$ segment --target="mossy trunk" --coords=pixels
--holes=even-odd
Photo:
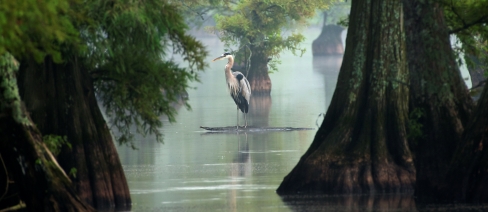
[[[57,162],[42,140],[42,135],[30,119],[29,114],[25,109],[20,98],[16,81],[17,62],[9,54],[5,54],[0,57],[0,162],[1,172],[7,183],[6,192],[15,194],[25,205],[27,211],[93,211],[95,210],[79,198],[69,178]],[[10,201],[11,196],[4,196],[3,186],[0,198],[0,205],[5,206],[11,206],[11,202],[7,205],[4,204],[3,200]]]
[[[334,95],[323,122],[307,152],[303,155],[296,167],[285,178],[277,190],[278,194],[301,193],[360,193],[412,191],[415,181],[415,172],[411,155],[407,141],[406,123],[408,118],[408,86],[408,78],[402,17],[402,6],[400,0],[370,1],[352,0],[350,22],[347,40],[347,46]]]
[[[411,148],[415,155],[415,164],[417,173],[416,194],[420,200],[434,198],[439,194],[439,190],[442,186],[454,152],[459,143],[473,106],[473,102],[461,77],[450,43],[442,7],[433,1],[411,0],[403,0],[404,5],[407,39],[407,57],[409,62],[410,78],[410,112],[420,114],[412,122],[411,131],[418,131],[416,136],[410,138]]]
[[[124,208],[130,206],[130,195],[125,176],[108,127],[97,104],[91,79],[87,71],[81,68],[74,58],[69,58],[67,63],[57,64],[48,58],[41,66],[29,60],[25,60],[25,65],[21,65],[19,85],[22,96],[34,122],[44,135],[50,134],[66,136],[68,141],[72,145],[72,149],[63,147],[58,159],[64,170],[68,172],[72,169],[76,169],[76,177],[71,177],[76,187],[77,194],[85,201],[99,209],[116,208]]]
[[[267,56],[262,47],[258,46],[252,46],[251,49],[252,54],[251,57],[251,66],[248,74],[244,72],[242,73],[247,74],[247,78],[251,86],[252,95],[270,95],[272,84],[268,72],[268,65],[267,67],[268,59],[268,54]]]

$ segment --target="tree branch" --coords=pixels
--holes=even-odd
[[[467,29],[475,25],[480,24],[488,23],[488,15],[485,15],[470,23],[465,23],[465,21],[461,19],[463,23],[463,26],[459,28],[455,29],[449,31],[449,34],[454,34]],[[458,14],[454,12],[454,9],[453,11],[456,15]]]
[[[479,87],[481,87],[488,81],[486,80],[482,80],[484,81],[480,81],[476,86],[472,86],[469,90],[471,90],[475,89]]]

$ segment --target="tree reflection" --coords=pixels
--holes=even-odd
[[[249,113],[250,116],[251,126],[258,127],[265,127],[269,126],[269,119],[270,109],[271,111],[272,100],[270,95],[256,95],[251,97]]]
[[[343,55],[334,55],[330,56],[313,56],[313,68],[314,72],[322,74],[324,78],[325,95],[326,107],[328,107],[331,101],[337,82],[338,76],[342,62]]]
[[[412,193],[401,193],[399,194],[389,194],[367,195],[304,195],[282,196],[282,201],[293,211],[416,211],[416,205]]]

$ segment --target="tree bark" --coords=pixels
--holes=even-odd
[[[440,193],[440,197],[452,201],[483,202],[488,202],[488,149],[483,147],[488,146],[488,86],[485,86],[472,117],[463,134],[463,141],[459,146],[454,154],[448,174],[448,180],[446,180],[443,188]]]
[[[251,46],[251,53],[252,51],[251,60],[251,66],[247,78],[251,86],[252,95],[270,95],[272,84],[268,72],[268,57],[264,51],[260,46]],[[242,72],[245,74],[247,73]]]
[[[67,173],[74,167],[76,170],[76,177],[71,177],[76,187],[77,194],[85,201],[98,209],[119,208],[130,207],[130,194],[124,173],[109,130],[96,101],[93,84],[87,71],[80,67],[76,59],[68,58],[66,63],[60,64],[53,63],[51,59],[47,58],[42,65],[35,64],[32,60],[26,60],[26,64],[21,66],[19,78],[21,95],[24,100],[34,122],[44,135],[50,134],[66,136],[68,141],[72,145],[72,149],[64,147],[58,157],[61,165]]]
[[[461,142],[461,137],[470,115],[473,103],[466,87],[461,77],[450,43],[447,27],[444,21],[443,9],[435,1],[412,0],[403,0],[407,35],[407,57],[409,62],[410,78],[410,112],[418,111],[421,115],[415,122],[420,126],[419,136],[412,137],[408,140],[415,155],[414,160],[417,173],[416,194],[418,198],[427,200],[432,197],[437,197],[444,181],[451,160],[457,145]],[[412,125],[410,130],[414,131]]]
[[[8,54],[0,56],[0,153],[2,166],[7,174],[10,183],[15,185],[15,189],[18,189],[20,199],[25,202],[27,211],[94,211],[94,209],[84,202],[77,196],[70,180],[58,164],[52,154],[43,143],[41,134],[31,120],[28,113],[23,106],[18,93],[16,79],[16,73],[18,66],[17,62]]]
[[[307,192],[320,193],[363,193],[412,191],[415,180],[415,172],[411,155],[407,141],[406,122],[408,118],[408,86],[408,74],[406,61],[401,0],[374,1],[352,0],[350,22],[347,39],[347,46],[334,95],[323,122],[307,152],[303,155],[296,167],[287,175],[277,191],[280,194]]]

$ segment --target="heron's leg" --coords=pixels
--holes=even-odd
[[[239,107],[237,107],[237,122],[236,126],[237,130],[239,126],[239,115],[238,117],[239,113]]]
[[[244,113],[245,120],[245,124],[244,128],[247,128],[247,113]]]

